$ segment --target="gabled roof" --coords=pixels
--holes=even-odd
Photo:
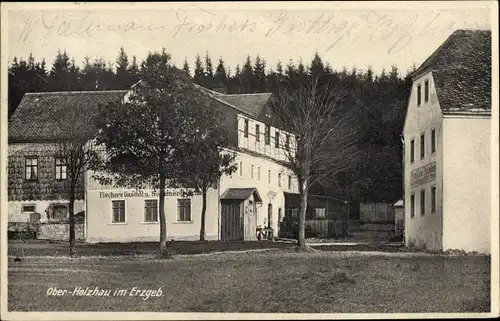
[[[393,204],[393,207],[404,207],[404,202],[403,200],[399,200]]]
[[[270,98],[272,94],[270,93],[259,93],[255,94],[245,94],[225,95],[217,97],[229,105],[233,106],[239,110],[249,114],[254,117],[258,117],[261,113],[263,108]]]
[[[237,110],[244,113],[249,115],[255,118],[259,117],[264,107],[271,97],[273,93],[263,93],[241,94],[225,94],[214,91],[198,85],[194,85],[201,90],[211,95],[216,99]]]
[[[414,73],[413,79],[417,78],[426,72],[432,71],[435,83],[438,99],[443,113],[491,113],[491,30],[456,30],[447,39]]]
[[[25,142],[54,140],[62,121],[70,124],[75,121],[75,117],[79,117],[83,119],[94,112],[100,104],[105,104],[109,102],[122,100],[128,90],[112,90],[108,91],[86,91],[26,93],[9,121],[8,134],[9,141],[20,141]]]
[[[248,199],[251,195],[254,195],[254,198],[255,202],[260,203],[262,202],[262,199],[258,192],[256,188],[229,188],[221,195],[220,199],[244,200]]]

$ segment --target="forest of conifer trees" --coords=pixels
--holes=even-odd
[[[265,59],[259,56],[253,57],[247,56],[242,65],[230,66],[226,65],[222,57],[217,58],[214,63],[208,52],[202,56],[198,55],[192,59],[192,65],[186,56],[182,68],[188,73],[195,83],[208,88],[227,93],[251,93],[268,92],[277,93],[279,82],[285,82],[292,86],[300,85],[310,77],[318,77],[342,87],[347,93],[344,103],[355,109],[362,132],[361,143],[362,154],[353,170],[343,173],[336,178],[337,185],[329,188],[337,195],[360,201],[394,201],[402,197],[402,147],[400,137],[402,130],[411,81],[410,72],[403,78],[396,66],[375,76],[370,67],[365,72],[355,68],[349,69],[335,70],[316,53],[308,65],[301,60],[295,61],[290,60],[284,65],[279,61],[276,66],[268,66]],[[136,56],[130,56],[121,48],[114,63],[98,58],[85,57],[82,68],[66,51],[59,51],[50,67],[44,59],[38,61],[30,54],[27,60],[14,58],[9,67],[8,116],[12,115],[26,92],[66,91],[127,89],[141,78],[141,73],[147,69],[161,63],[171,63],[171,57],[164,48],[161,52],[150,53],[144,61],[138,62]]]

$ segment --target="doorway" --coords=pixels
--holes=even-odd
[[[271,228],[272,226],[272,205],[270,202],[268,205],[268,227]]]

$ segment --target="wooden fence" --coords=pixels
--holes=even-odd
[[[367,223],[394,223],[395,215],[394,209],[390,203],[360,203],[360,221]]]
[[[306,237],[340,238],[348,235],[348,220],[341,218],[337,219],[319,219],[307,220],[305,221]],[[292,221],[284,222],[280,224],[279,236],[281,237],[296,238],[298,231],[298,223],[297,219]]]
[[[347,236],[348,230],[348,224],[347,220],[342,219],[330,220],[326,220],[307,220],[305,223],[306,228],[311,236],[337,238]]]

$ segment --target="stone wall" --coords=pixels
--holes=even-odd
[[[69,241],[69,224],[65,223],[48,223],[46,224],[40,224],[37,235],[37,239],[46,240],[58,240]],[[75,239],[78,241],[84,241],[84,224],[75,224]]]

